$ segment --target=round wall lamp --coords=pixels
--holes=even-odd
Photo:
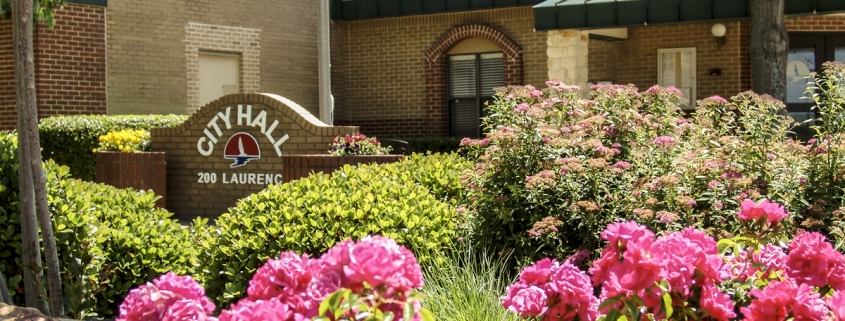
[[[723,46],[725,42],[726,26],[721,23],[717,23],[712,26],[711,31],[712,35],[716,38],[719,51],[721,48],[721,46]]]

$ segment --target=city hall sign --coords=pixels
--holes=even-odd
[[[198,216],[216,217],[236,205],[237,200],[259,191],[271,184],[285,183],[283,155],[326,154],[332,139],[338,135],[354,133],[357,127],[335,127],[324,124],[302,107],[280,96],[269,94],[233,94],[222,97],[203,106],[181,125],[173,128],[156,128],[151,131],[152,150],[167,152],[167,208],[181,219],[191,219]]]

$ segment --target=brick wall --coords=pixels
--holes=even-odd
[[[814,15],[788,18],[786,22],[787,31],[845,31],[845,14],[832,14],[828,15]]]
[[[745,22],[722,22],[727,26],[726,41],[720,50],[710,30],[714,23],[685,24],[637,27],[628,28],[629,40],[610,42],[590,39],[589,56],[589,82],[610,81],[621,84],[633,84],[642,90],[658,83],[658,49],[695,47],[697,51],[697,99],[701,99],[714,95],[729,97],[750,88],[749,74],[747,72],[747,30]],[[711,76],[709,72],[710,68],[719,68],[722,72],[721,76]]]
[[[34,53],[36,61],[36,95],[39,113],[39,117],[74,114],[99,114],[106,113],[105,8],[94,6],[67,4],[64,8],[56,11],[54,30],[40,24],[34,34]],[[14,70],[10,20],[0,20],[0,130],[16,128]]]
[[[355,21],[337,21],[333,23],[332,44],[332,89],[335,100],[335,123],[360,126],[364,134],[384,136],[444,136],[446,126],[444,118],[435,123],[431,122],[432,117],[444,111],[445,97],[439,103],[426,99],[437,99],[436,95],[445,94],[445,78],[442,88],[426,88],[427,53],[455,28],[476,24],[489,27],[503,34],[521,49],[523,74],[521,82],[542,87],[547,77],[546,32],[534,32],[534,19],[531,6],[513,8],[423,15]]]
[[[0,19],[0,130],[6,130],[16,128],[16,114],[15,110],[16,102],[15,80],[14,69],[14,58],[11,21],[6,19]]]
[[[180,1],[166,0],[142,1],[110,1],[107,9],[108,103],[110,114],[142,113],[185,113],[196,110],[197,106],[189,101],[191,86],[195,86],[189,72],[191,50],[220,50],[242,53],[243,60],[255,59],[259,67],[258,75],[253,75],[258,84],[244,77],[242,84],[248,84],[247,92],[258,91],[282,95],[300,104],[315,115],[318,110],[317,41],[317,2],[312,0],[282,0],[268,4],[247,0],[219,1],[197,0]],[[250,48],[260,48],[256,58],[244,54],[236,48],[227,49],[220,44],[188,41],[187,27],[189,23],[224,28],[241,28],[261,31],[256,40],[239,44],[235,34],[229,41],[231,46],[245,45]]]
[[[122,152],[98,152],[96,162],[96,182],[108,184],[118,188],[133,188],[137,190],[147,190],[152,189],[155,194],[162,197],[156,201],[156,206],[164,208],[166,204],[166,154],[161,152],[126,153]]]
[[[237,200],[264,189],[269,184],[265,180],[244,184],[231,182],[233,175],[261,174],[263,178],[269,175],[275,180],[277,176],[283,180],[285,167],[282,156],[277,154],[272,142],[259,129],[260,125],[250,126],[236,124],[238,105],[252,105],[251,119],[259,118],[259,111],[266,111],[266,131],[272,130],[271,135],[278,142],[285,134],[290,137],[279,146],[284,155],[311,154],[327,154],[330,142],[338,135],[355,133],[358,127],[333,127],[325,125],[299,105],[279,96],[260,94],[233,94],[213,101],[197,111],[179,127],[151,129],[152,151],[167,153],[167,208],[179,218],[190,220],[197,216],[214,217],[226,212],[228,208],[236,205]],[[237,132],[247,132],[255,136],[262,156],[240,167],[232,168],[233,160],[224,158],[224,149],[228,139]],[[199,139],[210,135],[218,140],[208,156],[203,156],[198,149]],[[231,107],[229,119],[231,128],[227,128],[218,113],[225,113],[226,107]],[[200,173],[214,173],[216,181],[200,183]],[[272,122],[277,119],[280,123],[274,127]],[[224,183],[224,173],[230,183]],[[216,121],[217,127],[211,126]]]

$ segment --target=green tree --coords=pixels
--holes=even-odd
[[[64,0],[0,0],[0,14],[12,18],[13,34],[17,113],[20,201],[24,282],[26,306],[38,308],[44,315],[63,316],[64,312],[58,259],[52,221],[47,203],[46,188],[46,178],[42,166],[38,133],[38,123],[35,80],[35,65],[33,49],[33,32],[37,21],[42,21],[52,28],[54,21],[54,10],[64,5]],[[40,297],[42,292],[41,280],[42,276],[41,248],[38,231],[39,223],[46,255],[50,303],[50,309]]]

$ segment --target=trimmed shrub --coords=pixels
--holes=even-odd
[[[190,241],[190,231],[182,228],[175,220],[169,219],[172,214],[164,210],[155,208],[156,197],[153,193],[128,189],[119,189],[106,185],[68,178],[69,169],[47,160],[44,164],[47,177],[48,201],[53,219],[58,248],[66,309],[70,317],[81,318],[94,316],[107,317],[117,314],[116,308],[131,287],[144,283],[165,272],[189,273],[196,265],[196,255]],[[18,204],[17,138],[14,134],[0,133],[0,232],[0,266],[17,303],[23,303],[20,218]]]
[[[346,166],[330,175],[320,173],[281,185],[274,185],[241,201],[227,213],[217,219],[215,226],[209,227],[206,240],[198,240],[209,260],[201,274],[209,295],[224,307],[245,295],[247,283],[261,263],[283,251],[293,251],[318,255],[344,239],[351,238],[356,240],[373,233],[392,238],[419,254],[419,249],[427,249],[426,253],[434,253],[450,246],[455,234],[455,210],[447,201],[459,193],[458,177],[467,162],[454,155],[431,157],[414,155],[399,163],[379,165]],[[436,259],[431,255],[417,255],[422,262]]]
[[[418,138],[392,138],[395,139],[407,142],[412,152],[424,154],[427,153],[449,153],[458,151],[460,147],[460,138],[446,137],[424,137]]]
[[[69,166],[75,177],[92,182],[95,178],[95,168],[96,158],[92,151],[99,147],[99,137],[111,131],[116,131],[126,129],[141,129],[148,130],[152,128],[169,127],[177,126],[186,120],[189,116],[183,115],[77,115],[73,116],[60,116],[45,118],[40,121],[39,128],[40,141],[42,149],[42,155],[44,159],[52,159],[59,164]]]
[[[466,140],[462,143],[477,160],[475,169],[466,173],[470,211],[477,215],[480,237],[502,250],[513,250],[515,256],[524,263],[548,256],[563,259],[580,249],[597,250],[600,245],[599,234],[609,223],[633,220],[656,232],[675,231],[691,225],[717,238],[736,236],[741,225],[735,215],[742,200],[767,198],[785,205],[790,215],[783,223],[791,235],[800,228],[827,233],[841,248],[845,219],[843,199],[845,165],[838,161],[845,153],[845,126],[840,127],[842,95],[819,86],[825,101],[837,103],[817,103],[817,109],[827,125],[810,127],[817,130],[816,138],[805,145],[789,138],[789,130],[796,124],[791,118],[778,114],[784,104],[769,97],[746,92],[731,98],[712,97],[699,101],[693,118],[684,118],[679,108],[684,102],[678,89],[654,87],[642,92],[632,86],[611,85],[593,87],[591,100],[581,99],[580,89],[549,81],[549,88],[541,91],[530,86],[501,89],[484,122],[488,132],[482,140]],[[843,76],[845,69],[843,65],[838,72],[825,74]]]

